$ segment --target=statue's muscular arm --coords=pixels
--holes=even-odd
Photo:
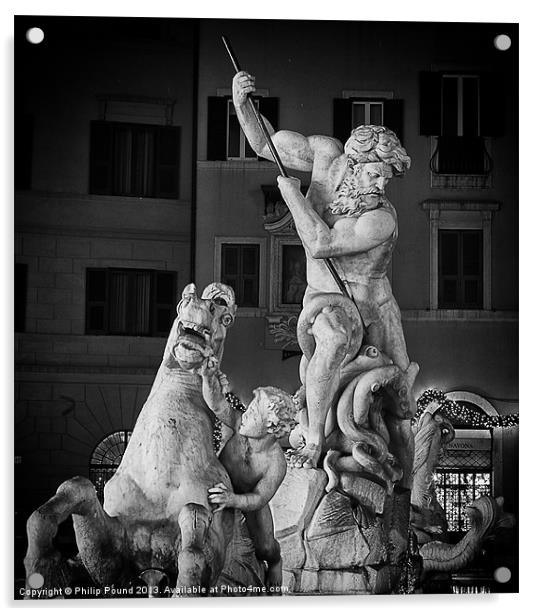
[[[336,257],[354,254],[367,251],[379,245],[388,239],[395,230],[395,222],[392,215],[380,209],[369,211],[356,218],[342,218],[331,228],[323,221],[300,191],[300,183],[298,179],[278,177],[278,184],[281,192],[292,214],[299,234],[311,256],[316,259]]]
[[[274,145],[284,165],[288,168],[300,171],[312,171],[315,158],[320,154],[332,158],[339,155],[344,151],[341,143],[336,139],[330,137],[318,135],[306,137],[299,133],[287,130],[281,130],[276,132],[267,119],[262,116],[263,121],[272,139]],[[247,99],[247,95],[255,92],[255,79],[244,70],[235,75],[232,86],[233,100],[240,125],[251,146],[258,155],[269,160],[273,161],[274,159],[250,105]]]

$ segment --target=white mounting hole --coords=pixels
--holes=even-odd
[[[508,567],[503,566],[498,568],[494,571],[494,578],[497,582],[502,583],[506,583],[510,581],[511,577],[511,572]]]
[[[509,49],[511,45],[511,39],[508,35],[504,34],[501,34],[496,36],[494,40],[494,44],[496,48],[497,49],[501,51],[505,51]]]
[[[28,577],[28,585],[33,589],[40,589],[44,584],[44,578],[42,574],[35,572]]]
[[[44,39],[44,31],[40,28],[34,27],[29,29],[28,29],[26,33],[26,37],[27,41],[33,44],[37,44],[41,43]]]

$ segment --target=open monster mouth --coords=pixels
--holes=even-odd
[[[178,330],[178,341],[176,345],[175,353],[178,359],[185,361],[200,358],[210,354],[212,350],[209,343],[210,339],[210,332],[208,328],[199,324],[191,322],[180,322]]]

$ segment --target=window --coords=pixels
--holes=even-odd
[[[383,125],[395,132],[402,142],[403,136],[403,103],[401,99],[358,96],[334,99],[333,136],[337,138],[343,143],[347,141],[353,129],[361,125],[371,124],[376,125]]]
[[[492,309],[491,285],[492,279],[491,253],[493,216],[500,206],[498,202],[483,201],[441,200],[426,200],[421,203],[423,209],[429,213],[430,223],[430,310],[447,309],[451,310],[460,309],[481,310],[488,311]]]
[[[441,135],[463,136],[467,135],[480,136],[479,115],[479,75],[462,75],[444,74],[441,78],[441,118],[442,126]]]
[[[93,334],[151,336],[167,336],[175,316],[177,273],[149,270],[88,268],[86,278],[86,334]]]
[[[239,307],[257,307],[259,304],[259,286],[260,250],[259,244],[221,244],[221,281],[229,285],[235,290],[236,302]]]
[[[178,199],[179,190],[180,127],[135,124],[116,122],[94,121],[91,125],[90,168],[90,194]]]
[[[497,95],[501,86],[498,82],[496,76],[488,73],[476,74],[441,72],[420,72],[420,134],[430,136],[466,136],[497,137],[502,135],[504,130],[503,121],[504,114],[502,97]]]
[[[491,470],[480,471],[474,467],[467,469],[463,467],[452,469],[439,469],[435,474],[435,488],[438,501],[444,509],[450,532],[463,532],[468,530],[470,526],[468,518],[465,512],[465,507],[481,496],[491,495]]]
[[[16,263],[15,265],[14,280],[14,324],[15,332],[25,332],[26,311],[27,295],[28,264]]]
[[[240,159],[257,160],[257,156],[247,141],[240,127],[233,104],[231,96],[213,96],[208,98],[207,156],[207,160],[236,160]],[[255,96],[254,101],[260,112],[270,123],[274,129],[278,131],[278,98]]]
[[[227,103],[228,105],[227,130],[227,159],[255,159],[258,157],[253,149],[252,149],[241,128],[236,113],[232,99],[229,99]],[[259,108],[259,100],[254,100],[256,107]]]
[[[458,426],[465,424],[453,421],[456,428],[456,437],[442,452],[435,474],[435,488],[438,501],[445,510],[449,532],[463,532],[469,530],[469,522],[465,507],[481,496],[492,495],[492,436],[490,430],[484,429],[470,429]],[[479,407],[460,400],[461,405],[480,411]]]
[[[89,470],[89,477],[96,489],[99,500],[103,503],[104,495],[104,486],[114,475],[121,461],[133,431],[125,430],[121,430],[113,433],[107,436],[98,443],[91,455]]]
[[[483,301],[482,230],[439,230],[439,299],[438,304],[440,308],[453,309],[482,309]]]
[[[451,73],[441,72],[422,72],[420,78],[420,134],[436,137],[436,143],[430,163],[432,172],[436,174],[469,175],[488,175],[493,165],[487,150],[485,137],[497,137],[503,133],[503,110],[501,106],[501,96],[497,96],[497,86],[494,76],[486,74]]]
[[[369,101],[360,101],[354,100],[352,104],[352,128],[362,125],[383,125],[383,102]]]

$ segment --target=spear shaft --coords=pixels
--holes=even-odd
[[[270,134],[255,103],[250,93],[248,93],[247,98],[257,122],[263,134],[267,144],[282,176],[288,178],[289,176],[272,141]],[[330,258],[324,258],[324,262],[342,294],[349,298],[353,301],[352,293],[347,287],[345,282],[339,275],[334,264]],[[230,42],[226,36],[222,36],[222,40],[230,58],[236,73],[242,70]]]

